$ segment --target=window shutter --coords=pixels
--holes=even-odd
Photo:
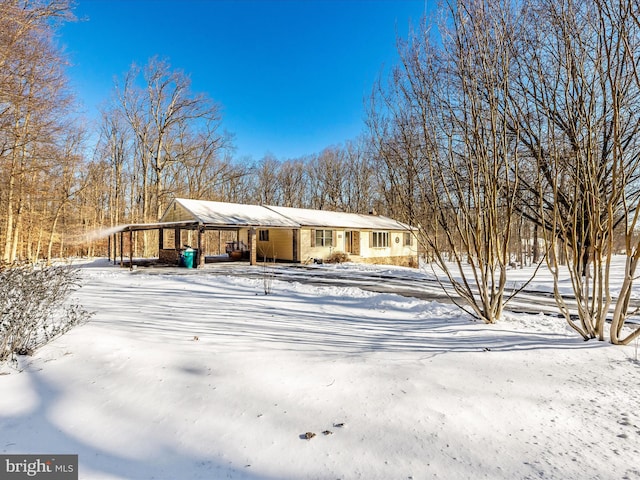
[[[335,248],[337,247],[337,232],[336,230],[332,230],[332,247]]]
[[[311,247],[315,247],[316,245],[316,232],[315,230],[311,230]]]
[[[372,248],[373,246],[373,232],[369,232],[369,248]]]

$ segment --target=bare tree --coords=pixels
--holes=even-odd
[[[510,297],[506,296],[506,275],[510,259],[509,248],[518,178],[513,172],[518,169],[517,140],[510,131],[514,113],[508,101],[512,74],[512,45],[516,38],[519,19],[510,2],[461,1],[448,3],[446,25],[441,28],[442,48],[433,43],[430,30],[425,27],[401,47],[402,65],[392,73],[389,91],[379,90],[370,121],[380,156],[384,159],[388,194],[393,196],[405,219],[420,229],[420,237],[458,296],[464,300],[459,306],[485,323],[494,323],[501,317],[504,306]]]
[[[346,192],[347,172],[346,166],[340,148],[335,146],[327,148],[309,162],[308,167],[310,171],[312,204],[312,208],[340,211],[344,211],[347,209],[345,200],[343,196]]]
[[[525,215],[542,227],[549,254],[547,259],[555,280],[556,300],[569,325],[585,339],[595,338],[604,339],[607,316],[614,305],[611,339],[612,343],[626,343],[640,333],[619,338],[628,311],[636,254],[633,240],[639,195],[638,184],[639,167],[638,140],[640,125],[638,114],[639,85],[634,79],[637,58],[640,53],[639,31],[632,19],[638,2],[583,2],[541,0],[528,2],[527,41],[523,42],[519,62],[519,86],[514,91],[514,104],[520,111],[514,132],[521,140],[523,162],[527,171],[536,171],[536,176],[521,177],[522,192],[536,202],[523,202]],[[610,275],[615,233],[624,230],[627,270],[622,290],[617,299],[611,295]],[[561,264],[566,262],[578,308],[578,320],[574,319],[560,292]]]
[[[612,132],[612,148],[614,184],[626,190],[630,179],[635,177],[638,167],[640,141],[637,134],[640,123],[637,100],[640,89],[640,71],[636,60],[640,54],[640,12],[637,2],[628,2],[610,6],[605,2],[598,0],[599,22],[604,29],[613,32],[605,49],[608,67],[607,79],[613,91],[615,100],[615,111]],[[630,313],[635,312],[631,307],[632,288],[636,279],[636,271],[640,257],[640,237],[638,236],[640,208],[636,185],[632,185],[631,192],[623,191],[622,211],[624,234],[624,249],[626,257],[624,278],[615,306],[610,329],[610,341],[615,344],[628,344],[640,336],[640,328],[636,327],[632,333],[624,336],[623,330]],[[632,141],[621,127],[620,120],[621,115],[632,118],[631,124],[635,124],[635,134]],[[614,226],[613,209],[608,208],[608,226]],[[629,88],[629,95],[621,96],[618,91]],[[613,249],[609,248],[608,252],[610,256]],[[633,161],[627,160],[630,155]]]
[[[199,162],[206,164],[205,169],[212,166],[211,159],[215,157],[224,142],[224,135],[219,132],[220,118],[220,107],[203,94],[195,94],[190,91],[190,78],[180,70],[172,70],[167,61],[152,58],[143,70],[134,64],[125,77],[122,87],[116,86],[119,108],[133,133],[133,174],[138,180],[134,186],[137,191],[131,193],[131,198],[140,210],[139,221],[157,220],[161,215],[171,193],[166,184],[172,178],[172,168],[178,164],[185,168],[183,173],[187,174],[187,168]],[[147,237],[143,234],[143,251],[147,250],[148,244]],[[197,160],[191,154],[196,152],[201,157]]]
[[[117,225],[125,218],[125,211],[127,191],[131,191],[127,177],[132,179],[131,158],[133,149],[131,132],[121,111],[117,107],[113,107],[102,112],[102,122],[100,126],[100,137],[96,147],[97,157],[108,165],[109,179],[107,184],[109,189],[108,212],[110,228]]]
[[[308,200],[308,184],[309,186],[308,171],[304,159],[292,159],[281,163],[278,173],[278,181],[281,191],[281,206],[290,207],[303,207],[307,206],[305,202]]]
[[[220,120],[219,106],[202,94],[193,94],[190,90],[190,79],[181,71],[172,69],[166,61],[153,58],[143,70],[134,65],[125,78],[124,85],[118,95],[123,112],[136,138],[137,154],[140,158],[140,172],[143,184],[142,192],[143,198],[142,215],[145,220],[159,216],[162,212],[165,201],[164,181],[166,169],[176,161],[177,150],[173,149],[186,129],[205,122],[209,141],[214,144],[222,142],[222,135],[217,132]],[[143,77],[143,86],[137,85],[141,73]]]
[[[82,153],[83,133],[79,131],[67,138],[63,147],[54,158],[55,161],[54,168],[56,175],[51,198],[50,203],[52,211],[50,215],[50,225],[48,225],[49,237],[48,241],[46,258],[50,262],[53,256],[53,248],[59,222],[63,216],[64,210],[72,201],[76,195],[86,184],[82,185],[78,180],[77,174],[82,168],[82,164],[84,160]],[[61,238],[60,243],[63,242]]]
[[[347,142],[341,149],[341,156],[345,172],[343,174],[345,178],[344,190],[343,194],[345,210],[350,212],[365,213],[375,210],[378,203],[377,194],[375,190],[376,178],[374,165],[369,156],[365,138],[360,138],[356,140]]]
[[[33,1],[5,0],[0,3],[0,168],[3,180],[0,210],[3,226],[2,259],[10,263],[20,256],[25,256],[27,248],[32,248],[27,238],[34,220],[28,214],[36,212],[35,203],[38,198],[39,183],[49,175],[42,175],[51,166],[48,154],[72,127],[65,119],[71,99],[67,92],[67,82],[63,71],[64,59],[52,38],[54,25],[52,21],[72,18],[67,1]]]
[[[255,199],[255,203],[267,205],[279,205],[281,201],[280,194],[281,194],[278,175],[280,167],[280,163],[275,156],[268,154],[262,158],[254,168],[255,182],[255,191],[253,195]]]
[[[217,124],[211,126],[207,123],[204,128],[195,131],[186,125],[179,129],[178,136],[171,145],[170,152],[172,159],[166,187],[167,193],[176,196],[185,196],[189,198],[204,199],[204,198],[220,200],[223,186],[239,173],[233,168],[231,159],[228,154],[228,149],[231,139],[229,135],[221,136],[217,130]]]

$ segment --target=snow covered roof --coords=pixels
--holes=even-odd
[[[160,222],[193,220],[205,224],[225,226],[254,226],[280,228],[320,227],[384,230],[407,230],[412,227],[387,217],[382,216],[285,207],[253,205],[176,198],[169,207],[163,216]]]
[[[197,200],[176,198],[173,203],[181,206],[191,214],[196,220],[205,224],[217,225],[283,227],[296,228],[300,226],[296,222],[286,218],[279,214],[269,209],[262,206]],[[163,216],[164,218],[171,214],[171,204]]]
[[[407,230],[411,228],[407,225],[385,216],[315,210],[286,207],[266,206],[270,209],[296,222],[302,226],[319,227],[347,228],[366,229],[393,230]]]

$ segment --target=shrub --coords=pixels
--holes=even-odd
[[[79,287],[79,270],[66,266],[41,267],[31,266],[18,266],[4,267],[0,266],[0,363],[9,359],[15,360],[15,355],[32,354],[36,349],[68,331],[74,326],[88,320],[91,314],[80,306],[68,301],[69,295]]]
[[[331,253],[329,257],[324,261],[327,263],[343,263],[349,261],[349,257],[346,253],[338,251],[334,251],[336,252]]]

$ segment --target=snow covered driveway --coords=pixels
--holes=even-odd
[[[7,453],[79,453],[81,479],[331,479],[484,478],[607,479],[640,478],[640,403],[638,392],[640,368],[633,348],[581,341],[558,320],[540,315],[510,315],[499,325],[486,326],[471,322],[450,305],[342,286],[319,286],[273,280],[272,294],[264,296],[264,279],[199,273],[189,275],[138,273],[102,265],[84,269],[85,285],[75,296],[96,315],[88,322],[21,362],[22,372],[5,367],[0,378],[0,449]]]

